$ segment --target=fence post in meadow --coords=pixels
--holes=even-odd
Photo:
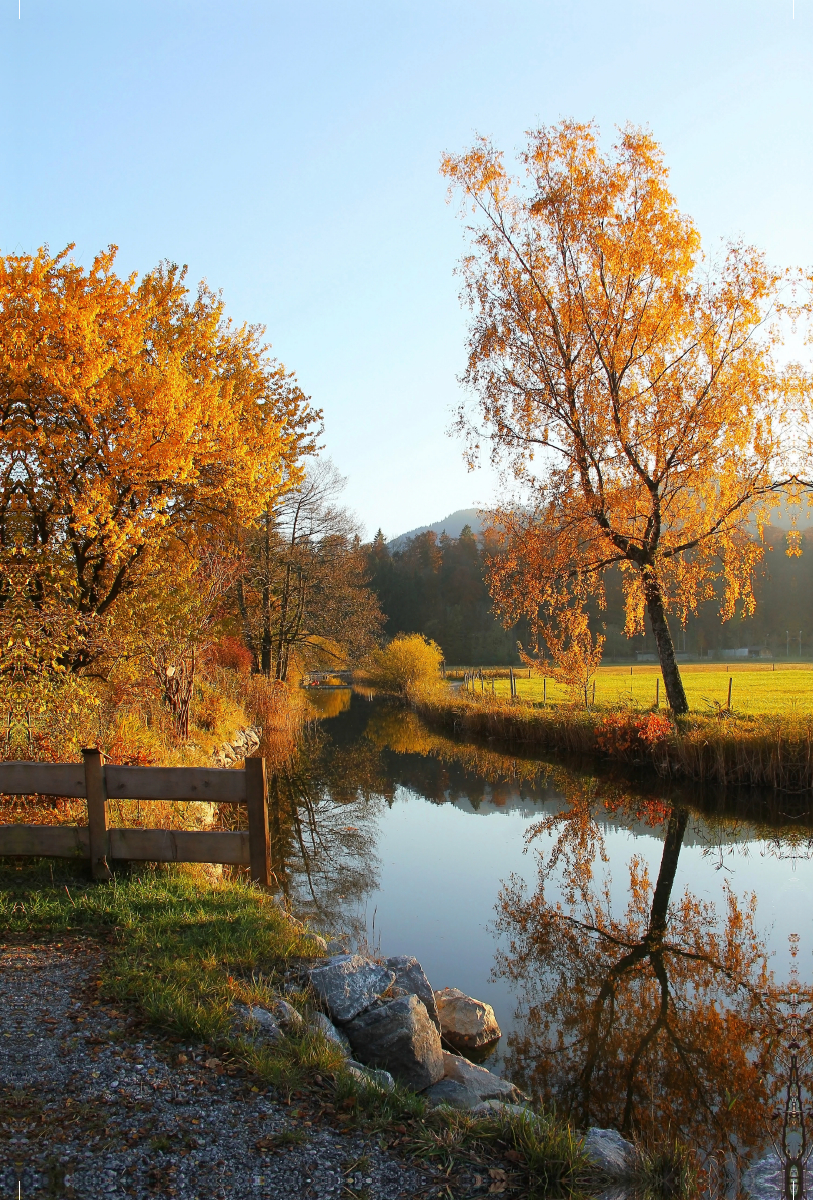
[[[103,881],[110,880],[112,876],[107,860],[109,851],[106,807],[107,797],[103,762],[100,750],[93,748],[82,749],[84,763],[91,869],[94,880]]]
[[[547,682],[546,677],[543,677],[543,705],[546,704],[546,684]]]
[[[249,851],[251,880],[266,888],[271,884],[270,844],[268,817],[266,762],[265,758],[246,758],[245,763],[246,798],[248,813],[249,835]]]
[[[733,678],[731,677],[729,678],[728,693],[728,711],[732,710],[731,709],[732,689]]]
[[[656,690],[655,705],[656,709],[659,708],[659,681],[660,683],[659,676],[656,680]]]
[[[510,694],[511,698],[514,698],[516,694],[515,683],[515,679],[512,665],[509,668]]]

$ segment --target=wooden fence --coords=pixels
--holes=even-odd
[[[0,825],[0,856],[74,857],[89,859],[94,879],[103,880],[111,878],[110,860],[217,863],[250,866],[252,880],[269,887],[271,878],[267,802],[266,764],[264,758],[248,758],[244,770],[209,768],[115,766],[104,763],[98,749],[83,750],[83,763],[75,764],[17,761],[0,763],[0,795],[44,795],[87,799],[87,826]],[[108,827],[107,800],[112,798],[136,800],[197,801],[247,805],[249,831],[194,831]]]

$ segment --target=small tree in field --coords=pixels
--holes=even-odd
[[[443,653],[437,644],[420,634],[401,635],[394,638],[386,648],[375,651],[371,658],[371,675],[375,683],[386,690],[409,696],[422,688],[430,687],[438,682]]]
[[[572,696],[576,697],[584,703],[585,708],[589,708],[589,689],[601,663],[605,639],[603,635],[593,635],[590,630],[587,614],[576,608],[561,608],[559,612],[560,622],[540,624],[536,632],[538,650],[539,633],[543,635],[550,657],[544,653],[533,656],[521,652],[522,659],[538,672],[543,672],[567,687]]]
[[[525,185],[509,175],[499,152],[482,139],[466,154],[447,157],[442,169],[476,214],[471,253],[464,259],[465,299],[472,310],[466,380],[479,397],[476,420],[462,407],[459,422],[476,454],[483,437],[530,497],[528,504],[496,514],[504,535],[501,553],[493,558],[489,585],[505,624],[551,609],[571,592],[603,602],[603,573],[614,563],[623,572],[628,634],[641,629],[646,611],[656,640],[669,705],[678,714],[688,710],[667,618],[670,609],[683,620],[722,583],[722,616],[732,616],[738,601],[753,611],[752,573],[760,552],[746,529],[783,475],[779,434],[781,386],[771,358],[772,335],[762,333],[779,281],[754,249],[733,244],[716,270],[702,259],[698,231],[676,207],[659,147],[647,133],[626,127],[612,153],[601,153],[593,126],[567,122],[532,132],[521,160]]]

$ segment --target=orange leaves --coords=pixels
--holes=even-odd
[[[672,731],[672,725],[667,717],[653,713],[638,713],[621,712],[610,714],[602,719],[597,731],[596,740],[599,747],[614,758],[635,760],[647,756],[647,751],[658,744],[667,740]]]
[[[0,258],[0,317],[4,329],[0,351],[0,380],[3,544],[34,561],[60,563],[73,574],[74,602],[82,613],[104,613],[158,551],[170,531],[191,545],[227,517],[251,519],[301,478],[301,456],[313,447],[313,428],[318,418],[290,375],[266,356],[257,328],[235,328],[224,318],[222,301],[202,286],[190,300],[181,269],[166,263],[140,280],[119,278],[113,271],[115,247],[84,269],[62,256],[53,259],[45,252]]]
[[[776,335],[768,323],[780,279],[753,248],[732,244],[716,268],[702,261],[698,232],[671,195],[661,149],[645,131],[626,127],[609,153],[601,149],[594,126],[566,122],[533,131],[521,160],[525,179],[510,180],[495,149],[480,141],[470,153],[444,160],[444,171],[480,214],[471,234],[472,251],[463,261],[464,300],[471,310],[467,379],[478,398],[476,412],[461,407],[457,427],[468,434],[470,451],[487,435],[495,458],[512,472],[526,495],[507,523],[502,563],[495,561],[490,578],[497,606],[505,616],[553,621],[593,593],[600,599],[602,572],[615,562],[625,565],[628,631],[640,628],[645,608],[657,627],[667,694],[678,712],[686,707],[663,609],[685,616],[723,580],[723,617],[752,606],[751,577],[761,549],[746,536],[749,520],[775,503],[774,485],[788,473],[781,427],[787,392],[771,357]]]

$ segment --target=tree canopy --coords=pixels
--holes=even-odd
[[[507,624],[526,614],[541,635],[602,595],[604,570],[618,563],[623,573],[628,633],[640,629],[646,610],[656,639],[670,706],[678,713],[688,710],[666,615],[671,610],[683,619],[722,582],[722,612],[730,614],[738,600],[752,607],[751,577],[760,549],[744,528],[770,500],[783,471],[782,434],[784,383],[771,358],[775,335],[768,323],[781,279],[752,247],[731,244],[716,265],[703,258],[698,231],[670,194],[662,152],[649,134],[628,126],[610,152],[601,151],[594,126],[569,122],[532,132],[520,160],[522,180],[509,174],[500,151],[481,139],[466,154],[446,156],[442,169],[474,214],[470,253],[463,259],[464,299],[472,310],[465,380],[478,398],[474,416],[466,403],[458,416],[474,455],[483,441],[525,490],[526,501],[497,512],[496,522],[505,535],[504,552],[493,559],[490,582],[497,607]]]
[[[319,418],[290,373],[268,356],[259,326],[235,326],[225,317],[222,299],[203,285],[190,297],[183,270],[166,262],[140,279],[115,274],[113,246],[85,269],[63,254],[8,255],[0,258],[0,415],[0,538],[7,604],[14,597],[40,610],[51,601],[90,621],[103,616],[172,545],[189,549],[227,521],[252,519],[301,480],[303,456],[313,449]]]

